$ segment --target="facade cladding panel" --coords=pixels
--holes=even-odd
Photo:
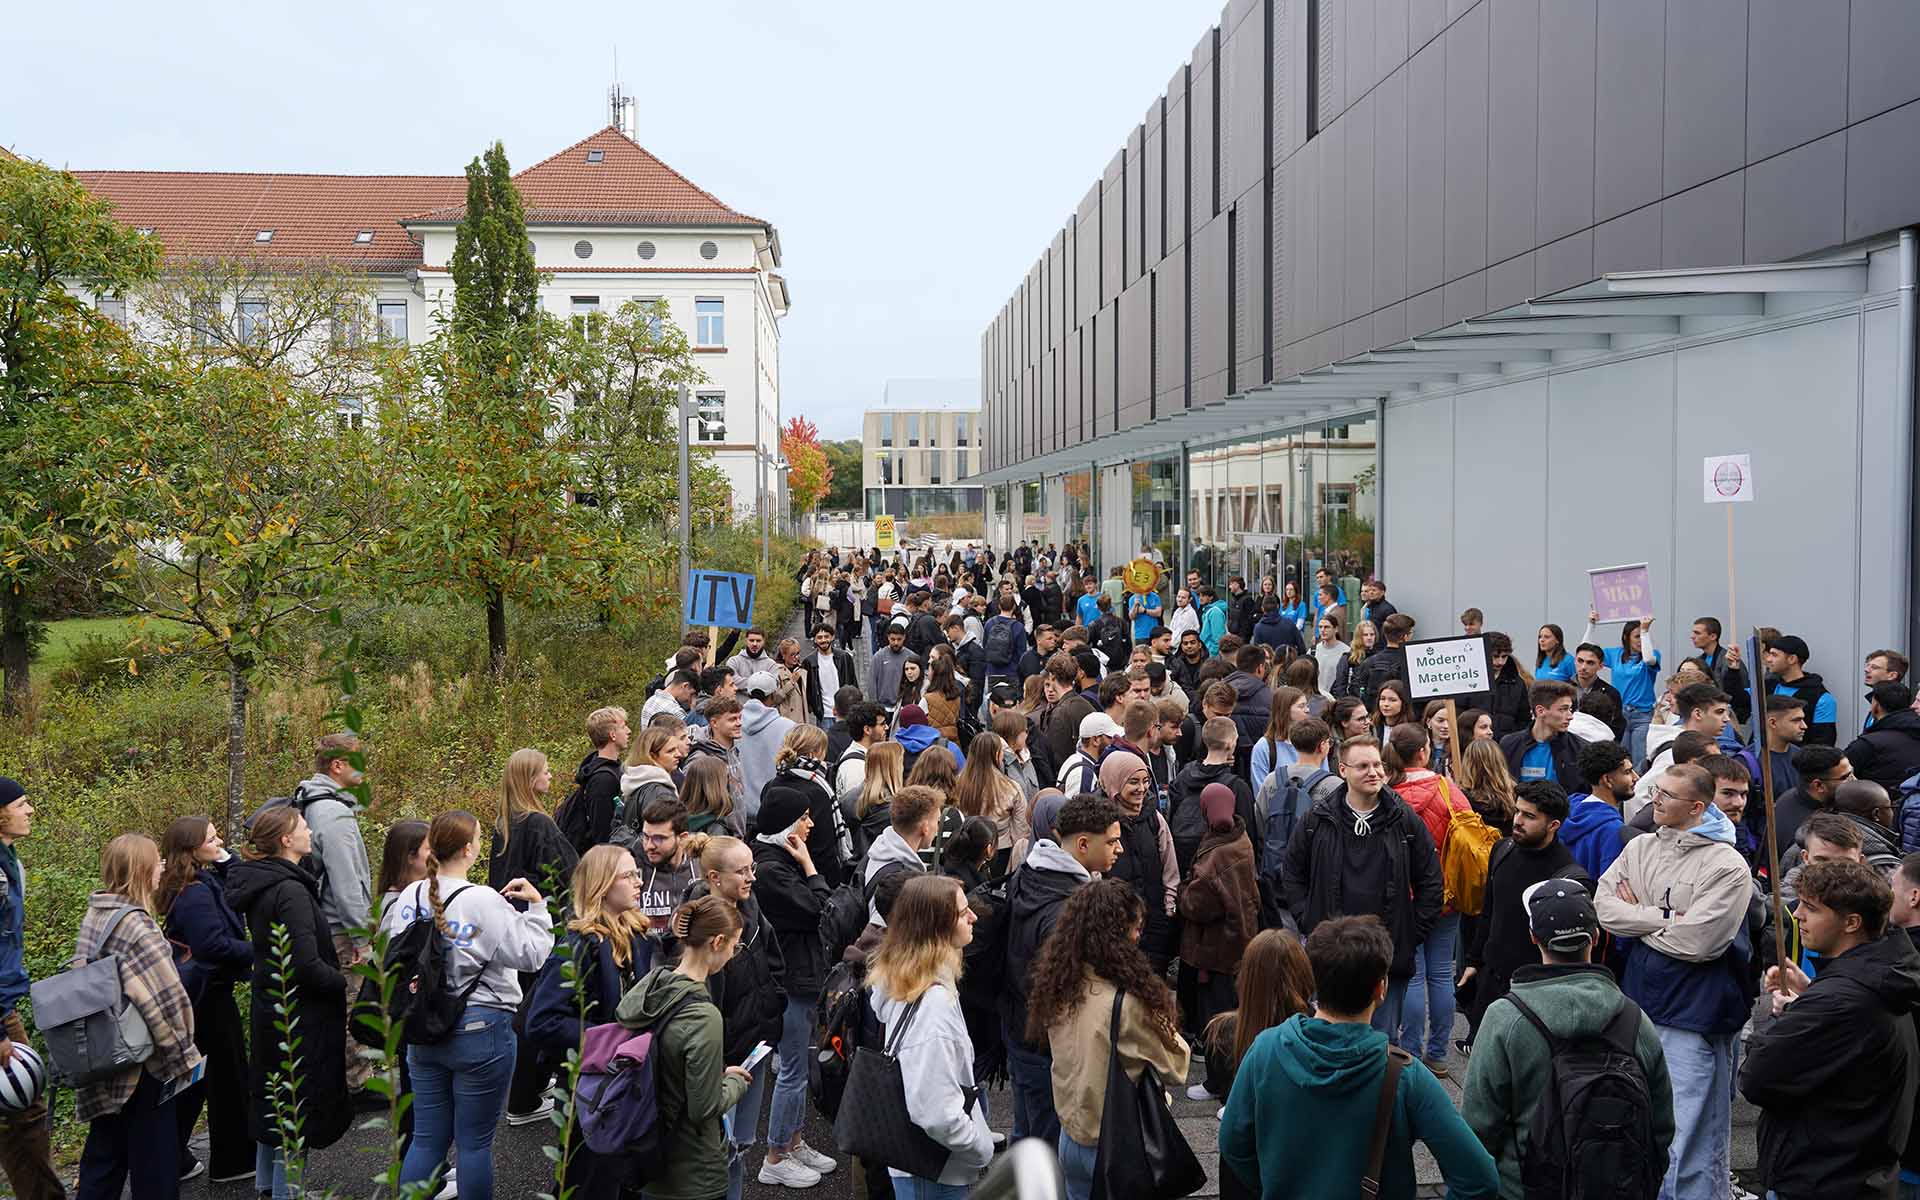
[[[1160,414],[1225,395],[1230,322],[1236,386],[1311,370],[1358,347],[1384,344],[1498,303],[1573,287],[1606,272],[1786,260],[1885,235],[1920,220],[1920,3],[1889,0],[1233,0],[1175,73],[1132,137],[1116,129],[1119,168],[1093,186],[1041,271],[1038,331],[1028,335],[1015,312],[988,330],[982,395],[994,403],[1020,403],[1019,368],[1056,346],[1053,431],[1034,423],[1036,445],[1071,445],[1090,436],[1099,384],[1128,411],[1138,404],[1131,369],[1095,374],[1093,316],[1122,289],[1152,279],[1148,394]],[[1130,295],[1117,317],[1130,338],[1137,310]],[[1256,340],[1272,354],[1257,375],[1249,366]],[[1309,88],[1317,92],[1309,139]],[[1319,38],[1308,54],[1309,18]]]
[[[1104,306],[1095,317],[1090,342],[1092,349],[1090,371],[1093,382],[1092,391],[1093,410],[1090,425],[1091,436],[1101,436],[1115,432],[1117,428],[1116,406],[1117,370],[1117,302]]]
[[[1144,276],[1123,292],[1117,303],[1116,312],[1119,364],[1117,387],[1118,428],[1125,429],[1142,424],[1151,416],[1153,403],[1151,374],[1153,361],[1152,322],[1152,281],[1150,276]]]

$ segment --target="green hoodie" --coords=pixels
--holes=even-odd
[[[1364,1024],[1335,1023],[1297,1015],[1258,1036],[1241,1062],[1221,1120],[1219,1141],[1222,1163],[1250,1185],[1257,1180],[1263,1200],[1310,1200],[1355,1194],[1363,1174],[1385,1066],[1386,1036]],[[1418,1138],[1432,1150],[1455,1200],[1497,1196],[1499,1178],[1493,1161],[1455,1110],[1450,1097],[1426,1067],[1416,1059],[1401,1071],[1379,1193],[1383,1200],[1411,1200],[1416,1188],[1411,1142]]]
[[[1475,1041],[1464,1090],[1462,1116],[1498,1162],[1501,1179],[1500,1196],[1517,1200],[1523,1196],[1520,1172],[1521,1147],[1549,1072],[1549,1048],[1533,1027],[1504,997],[1488,1007]],[[1514,973],[1511,988],[1558,1037],[1600,1034],[1624,998],[1608,969],[1587,963],[1525,966]],[[1658,1157],[1664,1160],[1674,1137],[1674,1117],[1670,1082],[1661,1046],[1652,1022],[1642,1013],[1635,1051],[1646,1073],[1653,1106],[1652,1126]]]
[[[648,1026],[686,993],[696,995],[658,1035],[654,1060],[654,1077],[662,1135],[658,1172],[645,1183],[646,1194],[659,1200],[713,1200],[727,1193],[728,1179],[721,1116],[744,1096],[747,1086],[739,1077],[724,1074],[721,1015],[709,998],[707,987],[662,966],[649,972],[622,998],[616,1013],[621,1024],[638,1029]]]

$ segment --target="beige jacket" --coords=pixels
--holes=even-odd
[[[1613,864],[1603,874],[1596,887],[1595,906],[1601,926],[1617,937],[1634,937],[1671,958],[1687,962],[1708,962],[1723,953],[1736,935],[1746,915],[1753,884],[1745,862],[1731,842],[1731,828],[1718,811],[1711,808],[1700,826],[1685,830],[1662,828],[1629,841]],[[1617,885],[1623,881],[1629,885],[1638,903],[1629,903],[1619,895]]]
[[[1048,1029],[1052,1060],[1051,1077],[1056,1110],[1066,1133],[1083,1146],[1098,1145],[1110,1059],[1110,1027],[1115,988],[1088,968],[1086,974],[1088,985],[1085,1001]],[[1171,1047],[1163,1039],[1143,1004],[1130,994],[1123,1000],[1119,1053],[1129,1079],[1138,1079],[1142,1065],[1153,1065],[1162,1083],[1170,1088],[1185,1083],[1190,1062],[1190,1047],[1177,1034]]]

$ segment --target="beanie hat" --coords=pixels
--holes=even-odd
[[[809,799],[803,787],[771,786],[763,790],[761,805],[757,813],[756,824],[762,835],[777,835],[783,833],[802,818],[810,809]]]
[[[0,809],[8,806],[23,798],[26,794],[24,786],[14,779],[9,777],[0,776]]]
[[[927,725],[928,721],[924,708],[915,704],[910,704],[900,707],[898,715],[898,724],[902,728]]]

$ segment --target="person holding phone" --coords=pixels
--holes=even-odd
[[[459,1200],[493,1200],[492,1142],[503,1111],[516,1060],[516,1040],[511,1021],[523,998],[520,973],[539,970],[553,949],[552,921],[542,894],[524,878],[515,877],[499,890],[466,882],[480,852],[480,823],[472,813],[456,810],[438,815],[428,828],[428,879],[410,886],[383,915],[381,929],[395,939],[417,920],[432,920],[450,944],[444,986],[468,997],[463,1017],[440,1044],[408,1046],[409,1071],[415,1087],[416,1130],[402,1164],[401,1185],[425,1180],[439,1172],[450,1144],[455,1147]]]
[[[620,1002],[616,1018],[630,1029],[653,1031],[651,1056],[661,1129],[658,1169],[646,1182],[645,1194],[658,1200],[720,1200],[729,1193],[728,1155],[725,1151],[723,1115],[741,1101],[753,1077],[743,1066],[724,1066],[723,1016],[709,995],[708,980],[724,968],[739,947],[743,925],[739,907],[711,893],[690,900],[673,913],[669,926],[681,950],[676,967],[654,967]]]

